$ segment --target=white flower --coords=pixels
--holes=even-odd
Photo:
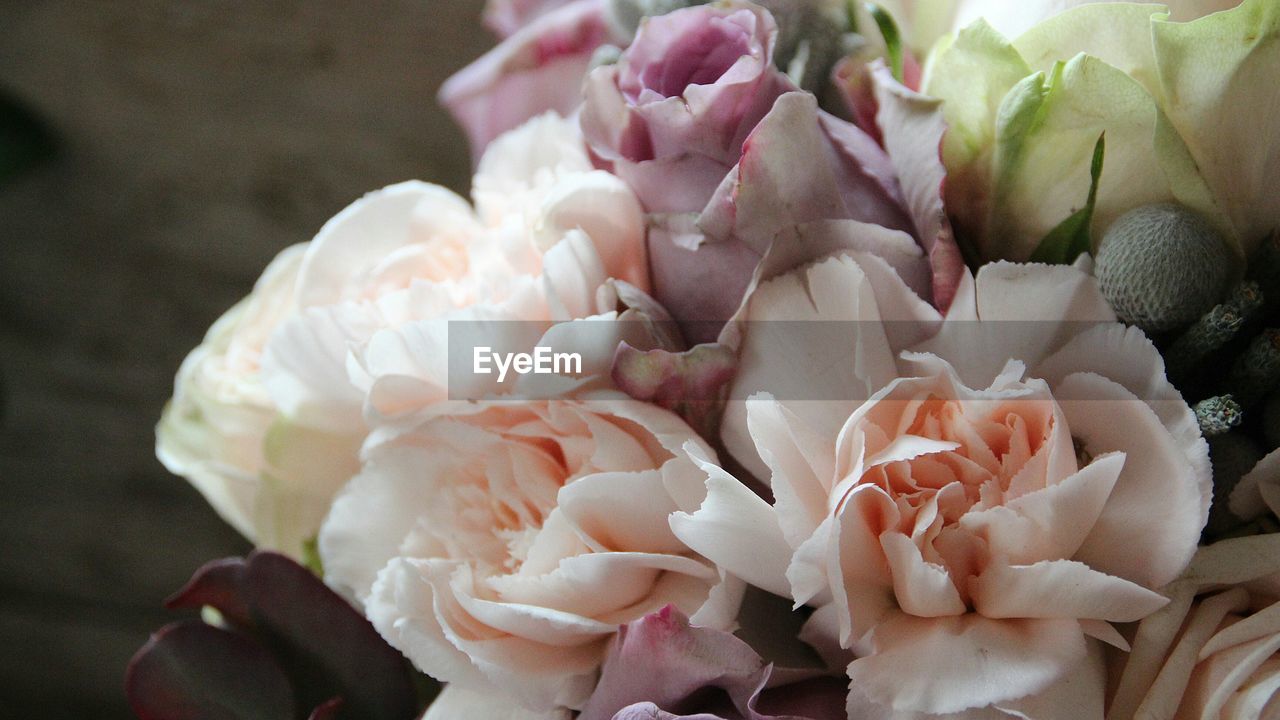
[[[250,295],[222,316],[209,330],[203,343],[190,353],[178,373],[174,395],[157,429],[157,455],[170,471],[187,478],[234,528],[259,545],[299,556],[305,541],[314,538],[334,492],[357,470],[356,451],[364,436],[363,430],[332,432],[300,425],[281,415],[261,382],[261,350],[272,332],[294,310],[293,293],[304,246],[294,246],[281,253],[268,267]]]

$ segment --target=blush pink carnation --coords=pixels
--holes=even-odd
[[[498,390],[496,375],[449,378],[449,321],[460,321],[486,327],[485,344],[504,351],[528,351],[547,332],[557,332],[556,350],[569,350],[576,335],[595,346],[594,354],[584,349],[584,373],[607,374],[616,342],[609,347],[607,326],[595,322],[584,332],[569,320],[617,318],[611,281],[622,280],[643,290],[647,285],[643,216],[633,193],[617,178],[591,167],[576,123],[547,113],[492,142],[481,161],[473,183],[474,206],[445,188],[418,182],[402,183],[365,196],[327,223],[305,251],[295,289],[297,307],[273,334],[264,351],[264,382],[278,406],[289,416],[329,425],[363,425],[362,413],[368,410],[374,422],[411,412],[450,397],[479,397]]]
[[[1125,645],[1110,623],[1140,620],[1167,603],[1157,590],[1177,577],[1190,560],[1207,517],[1210,489],[1207,449],[1191,411],[1165,377],[1159,353],[1139,331],[1118,324],[1090,274],[1074,267],[992,264],[964,282],[945,320],[907,289],[882,259],[855,252],[764,279],[749,298],[741,327],[741,365],[731,401],[722,438],[736,459],[772,487],[772,505],[720,467],[692,451],[708,474],[708,498],[697,513],[673,517],[675,533],[691,547],[756,586],[815,608],[804,635],[833,662],[848,662],[850,717],[879,713],[944,714],[979,710],[1040,718],[1101,716],[1105,684],[1098,640]]]
[[[695,509],[705,494],[699,470],[680,450],[685,443],[711,451],[675,414],[613,393],[569,400],[469,404],[406,429],[374,436],[366,447],[364,469],[343,489],[319,535],[327,582],[359,600],[377,630],[422,670],[465,691],[502,695],[531,711],[556,713],[558,708],[580,708],[592,691],[609,642],[619,626],[672,604],[705,625],[724,628],[733,621],[741,589],[675,538],[667,521],[672,512]]]

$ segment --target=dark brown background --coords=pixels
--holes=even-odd
[[[217,316],[243,294],[276,251],[310,237],[329,216],[366,191],[415,176],[465,190],[468,160],[463,138],[433,98],[442,80],[493,43],[477,22],[481,0],[242,0],[3,0],[0,4],[0,88],[25,101],[46,119],[60,140],[57,158],[0,187],[0,369],[6,396],[0,417],[0,718],[129,718],[120,683],[125,662],[151,631],[172,618],[158,603],[206,559],[244,552],[246,546],[183,481],[166,473],[153,456],[153,428],[180,360]]]

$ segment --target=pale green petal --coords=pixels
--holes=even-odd
[[[295,558],[302,558],[305,542],[316,535],[332,503],[333,496],[359,470],[358,453],[364,435],[330,433],[302,426],[278,416],[267,431],[263,441],[265,466],[259,477],[261,483],[254,507],[257,545],[282,551]]]
[[[218,514],[251,542],[257,538],[252,512],[259,485],[256,475],[260,466],[260,439],[271,419],[271,412],[250,406],[231,406],[220,403],[191,383],[185,383],[184,374],[180,373],[178,391],[165,408],[156,430],[156,455],[169,471],[186,479],[201,493]],[[183,369],[187,372],[193,365],[189,359]],[[204,350],[199,347],[193,357]]]
[[[1035,88],[1029,79],[1008,95],[998,118],[995,163],[995,194],[984,255],[1025,261],[1043,237],[1084,203],[1090,186],[1090,166],[1097,137],[1106,132],[1106,154],[1094,214],[1092,235],[1095,246],[1103,231],[1117,216],[1138,205],[1175,199],[1153,144],[1160,115],[1153,98],[1141,85],[1120,70],[1096,58],[1082,54],[1055,67],[1042,88]]]
[[[1002,101],[1012,88],[1032,73],[1012,45],[985,22],[979,21],[953,37],[944,38],[931,55],[925,70],[923,86],[926,94],[943,100],[942,110],[949,129],[943,139],[942,156],[949,176],[945,187],[947,206],[956,226],[958,236],[982,238],[988,214],[992,182],[991,163],[994,150],[996,117]]]
[[[1067,61],[1081,53],[1095,57],[1128,74],[1154,93],[1157,83],[1156,61],[1152,41],[1152,20],[1168,18],[1165,6],[1157,4],[1123,3],[1094,3],[1070,9],[1035,26],[1014,41],[1013,45],[1032,69],[1048,72],[1058,61]]]
[[[1033,72],[1009,42],[984,21],[979,21],[959,32],[953,41],[940,47],[931,58],[924,84],[925,94],[944,99],[943,111],[950,129],[944,142],[944,160],[949,167],[967,164],[990,149],[994,138],[995,117],[1001,102],[1011,88]]]
[[[1246,0],[1239,7],[1189,23],[1155,22],[1153,28],[1163,107],[1173,128],[1185,140],[1191,155],[1247,252],[1271,230],[1280,225],[1280,205],[1276,195],[1280,180],[1280,68],[1280,3],[1275,0]]]
[[[876,3],[889,12],[898,26],[907,46],[921,58],[937,41],[951,30],[957,6],[959,0],[881,0]],[[855,3],[858,26],[874,44],[879,42],[878,34],[874,31],[875,25],[863,2]]]

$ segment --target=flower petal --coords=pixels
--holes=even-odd
[[[1101,515],[1075,558],[1096,569],[1150,587],[1161,587],[1177,578],[1192,558],[1208,516],[1211,478],[1194,466],[1152,409],[1144,402],[1116,383],[1091,373],[1077,373],[1064,378],[1055,392],[1074,436],[1080,439],[1088,452],[1095,454],[1117,451],[1125,453],[1125,465]],[[1150,511],[1153,498],[1160,498],[1160,513]]]
[[[1140,620],[1167,604],[1167,598],[1132,582],[1098,572],[1081,563],[1065,560],[1054,560],[1027,565],[989,564],[972,584],[974,610],[989,618],[1039,618],[1094,619],[1116,622],[1131,622]]]
[[[707,475],[707,496],[701,507],[692,514],[677,512],[670,516],[671,529],[679,539],[696,552],[751,584],[778,595],[790,596],[785,573],[791,556],[791,549],[784,539],[775,509],[718,466],[695,458]]]
[[[873,635],[874,653],[853,661],[848,667],[849,680],[875,702],[903,712],[951,713],[1007,701],[1042,691],[1064,677],[1086,656],[1087,645],[1076,620],[994,620],[971,614],[944,618],[917,618],[901,614],[879,625]]]

